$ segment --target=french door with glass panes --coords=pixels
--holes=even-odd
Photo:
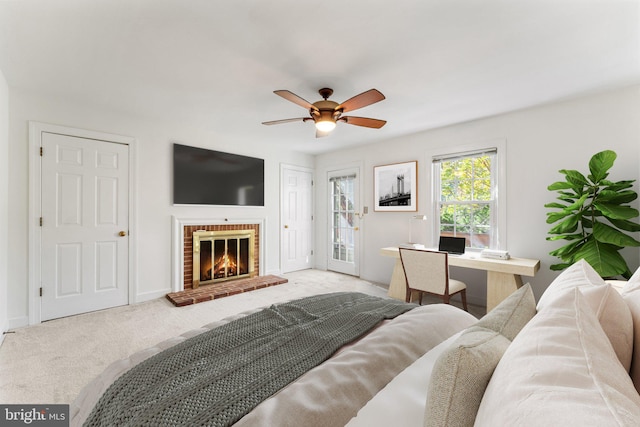
[[[329,242],[328,269],[334,271],[357,276],[359,275],[359,224],[360,220],[359,209],[359,180],[357,168],[329,172],[328,180],[329,196]]]

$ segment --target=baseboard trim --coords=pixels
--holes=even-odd
[[[167,289],[157,291],[153,291],[144,293],[140,293],[136,295],[135,300],[130,304],[134,304],[148,301],[163,297],[168,293],[172,292],[171,288],[165,288]]]
[[[12,318],[8,319],[8,330],[10,330],[27,326],[29,326],[29,317],[27,316],[22,316],[20,317]]]
[[[471,304],[479,306],[486,306],[486,299],[481,297],[475,297],[467,295],[467,300],[469,304]],[[456,298],[460,298],[458,297],[453,297]]]

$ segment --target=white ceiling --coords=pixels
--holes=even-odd
[[[577,96],[640,83],[640,0],[325,0],[318,2],[287,0],[0,0],[0,66],[10,86],[156,120],[183,122],[227,141],[250,140],[316,154]],[[324,86],[334,88],[333,100],[340,102],[371,88],[379,89],[388,99],[356,111],[352,115],[386,119],[388,124],[379,131],[340,123],[331,137],[315,139],[312,123],[297,123],[262,126],[263,121],[305,116],[306,110],[271,93],[275,89],[288,89],[311,102],[321,99],[316,91]]]

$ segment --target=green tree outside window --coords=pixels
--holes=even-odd
[[[485,155],[473,157],[460,158],[453,160],[440,162],[440,184],[441,188],[439,205],[440,209],[440,234],[467,238],[467,247],[478,248],[486,248],[490,246],[490,234],[492,211],[495,205],[492,193],[492,176],[491,176],[493,156]]]

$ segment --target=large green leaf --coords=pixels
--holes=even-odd
[[[617,156],[615,152],[611,150],[604,150],[604,151],[597,153],[593,155],[589,162],[589,169],[591,173],[594,183],[596,184],[600,181],[606,178],[608,170],[612,167]]]
[[[548,186],[547,188],[549,191],[553,191],[567,189],[572,189],[573,187],[571,183],[564,181],[558,181]]]
[[[598,272],[601,277],[612,277],[626,273],[629,269],[625,261],[620,254],[617,247],[606,243],[602,243],[592,239],[581,246],[579,251],[574,254],[573,262],[584,259]]]
[[[603,202],[615,204],[620,204],[629,203],[637,199],[638,195],[634,191],[630,190],[626,191],[621,191],[603,190],[598,193],[597,199],[599,202]]]
[[[584,187],[589,185],[589,183],[582,173],[578,171],[574,170],[567,170],[563,169],[558,172],[565,174],[568,183],[572,184],[572,188],[576,190],[581,193],[583,188]]]
[[[580,248],[585,242],[583,240],[577,241],[568,244],[553,251],[548,254],[558,257],[564,260],[571,259],[572,255],[577,252]]]
[[[567,205],[565,205],[555,202],[551,202],[553,203],[548,203],[544,205],[547,208],[552,208],[565,209]]]
[[[606,203],[594,202],[594,206],[604,215],[608,218],[626,220],[637,217],[639,213],[637,209],[626,206],[621,206],[614,204]]]
[[[571,266],[574,263],[559,263],[561,264],[556,264],[550,265],[550,269],[553,271],[560,271],[565,269]]]
[[[549,236],[548,235],[547,240],[551,241],[560,240],[569,240],[584,239],[584,233],[580,232],[572,234],[564,234],[553,236]]]
[[[611,223],[615,226],[621,229],[626,231],[635,232],[640,231],[640,224],[631,221],[625,220],[620,220],[608,218]]]
[[[611,226],[598,222],[593,225],[593,237],[600,242],[615,245],[619,247],[636,246],[640,246],[640,242],[628,235],[619,231]]]
[[[550,229],[548,233],[551,234],[558,234],[571,233],[575,232],[577,228],[578,220],[580,216],[575,214],[570,216],[563,221],[559,224]]]
[[[625,180],[623,181],[614,182],[606,181],[602,181],[601,184],[605,186],[605,190],[619,191],[622,190],[632,187],[635,180]]]
[[[569,234],[550,236],[546,237],[547,242],[548,241],[567,240],[572,240],[581,239],[585,236],[581,233],[577,233],[575,234]]]
[[[560,191],[558,191],[558,194],[566,199],[567,197],[573,199],[577,198],[580,196],[574,192]]]
[[[577,214],[573,211],[580,210],[589,196],[588,194],[584,194],[581,198],[568,205],[564,206],[558,203],[551,203],[544,206],[547,207],[558,207],[564,210],[557,212],[548,212],[546,222],[549,224],[553,223],[570,215]]]
[[[562,195],[556,198],[567,203],[567,206],[574,203],[577,196],[568,196]]]
[[[582,208],[582,207],[589,196],[589,194],[583,194],[581,197],[572,204],[566,207],[565,210],[569,212]]]
[[[553,223],[568,216],[569,215],[571,215],[571,212],[559,211],[561,212],[551,212],[547,213],[547,218],[546,222],[549,224]]]

